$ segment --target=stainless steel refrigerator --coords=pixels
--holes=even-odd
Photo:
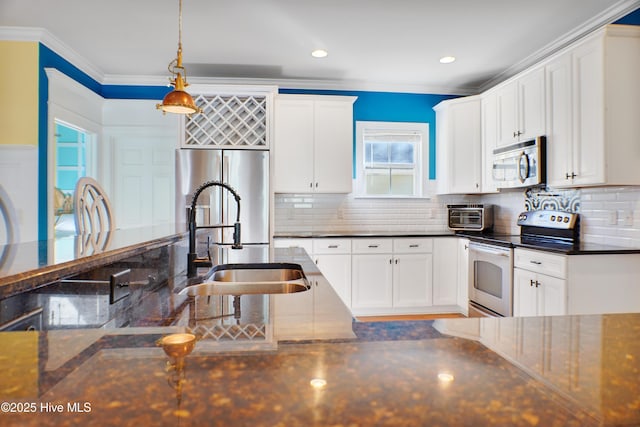
[[[242,245],[254,245],[269,244],[269,152],[260,150],[183,149],[176,149],[176,224],[187,223],[187,212],[191,205],[194,191],[205,182],[214,180],[229,184],[240,195],[240,222],[242,230],[241,237]],[[196,209],[196,221],[198,226],[211,225],[234,224],[237,215],[236,201],[230,192],[216,186],[205,189],[198,198]],[[233,242],[233,229],[224,228],[222,229],[211,229],[209,234],[213,242],[227,244]]]

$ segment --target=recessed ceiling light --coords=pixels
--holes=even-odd
[[[444,64],[448,64],[453,62],[457,59],[455,57],[451,56],[445,56],[441,58],[440,58],[439,62]]]
[[[322,49],[316,49],[311,52],[311,55],[316,58],[323,58],[328,56],[328,52],[326,50]]]

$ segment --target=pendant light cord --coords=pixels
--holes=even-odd
[[[179,0],[179,18],[178,22],[179,26],[179,38],[178,49],[181,50],[182,50],[181,46],[182,30],[182,0]]]

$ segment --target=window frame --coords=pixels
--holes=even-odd
[[[406,198],[410,199],[423,198],[429,198],[428,190],[431,188],[428,184],[429,168],[429,123],[425,122],[394,122],[372,121],[356,121],[355,131],[355,144],[356,148],[354,188],[356,198],[372,198],[381,199],[386,198],[397,199]],[[414,170],[416,175],[414,194],[410,195],[376,194],[366,194],[366,184],[364,154],[364,138],[365,131],[382,131],[402,133],[415,133],[421,135],[421,141],[416,143],[415,164]]]

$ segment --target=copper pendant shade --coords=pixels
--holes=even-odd
[[[182,64],[182,46],[181,42],[182,30],[182,0],[179,0],[179,36],[177,56],[174,60],[169,63],[168,68],[169,72],[175,76],[169,81],[175,88],[166,95],[161,103],[156,105],[156,109],[161,109],[163,113],[190,114],[202,112],[200,108],[196,106],[192,97],[184,89],[189,85],[186,81],[186,71]]]

